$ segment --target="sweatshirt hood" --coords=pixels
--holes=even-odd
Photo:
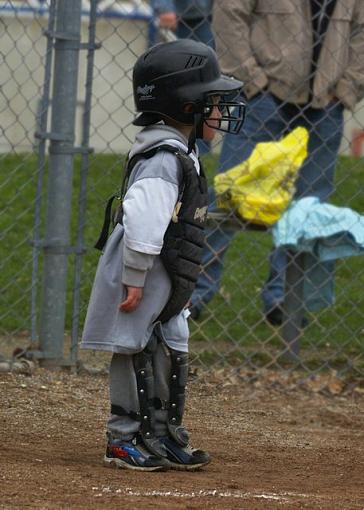
[[[188,140],[181,132],[174,128],[161,123],[148,126],[146,127],[137,134],[133,145],[129,154],[130,159],[134,154],[146,151],[164,143],[167,143],[175,146],[187,152],[188,148]]]

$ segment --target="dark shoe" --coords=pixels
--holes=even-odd
[[[108,467],[115,467],[123,469],[127,469],[141,471],[167,471],[170,467],[169,462],[166,460],[150,454],[145,448],[139,435],[136,435],[132,440],[127,442],[117,439],[109,439],[108,442],[104,459],[104,465]]]
[[[283,322],[283,311],[281,307],[279,306],[274,306],[269,312],[265,313],[265,317],[266,321],[270,323],[273,326],[281,326]],[[309,324],[307,317],[303,317],[302,320],[301,327],[304,328]]]
[[[265,318],[267,322],[274,326],[278,326],[282,325],[283,319],[283,312],[280,306],[275,306],[266,313],[265,314]]]
[[[189,446],[183,447],[180,445],[169,436],[160,437],[161,442],[164,446],[171,469],[179,470],[186,471],[184,470],[193,471],[199,469],[209,463],[211,459],[208,453],[202,450],[194,449]]]
[[[195,321],[197,321],[199,318],[201,313],[201,309],[196,306],[197,305],[193,305],[189,308],[190,314],[190,316],[189,317]]]

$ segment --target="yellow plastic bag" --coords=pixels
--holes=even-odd
[[[307,148],[309,135],[307,129],[303,127],[298,127],[279,141],[258,143],[249,158],[244,162],[223,173],[216,175],[214,179],[214,186],[217,199],[217,204],[219,208],[232,210],[244,220],[261,225],[271,225],[279,219],[289,204],[295,192],[294,184],[300,167],[307,156]]]

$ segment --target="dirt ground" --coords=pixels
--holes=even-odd
[[[350,392],[345,392],[333,379],[324,390],[315,383],[300,388],[280,382],[273,376],[248,382],[238,377],[229,377],[223,373],[204,381],[190,383],[186,421],[195,445],[207,449],[213,457],[212,463],[200,472],[137,473],[103,468],[105,419],[108,412],[108,391],[107,376],[100,374],[70,374],[66,372],[51,372],[37,367],[32,375],[0,373],[0,416],[1,426],[0,463],[0,509],[119,509],[127,506],[134,509],[202,510],[269,509],[364,509],[364,389],[353,385]]]

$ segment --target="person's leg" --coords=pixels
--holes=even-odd
[[[178,38],[186,38],[191,39],[202,42],[215,49],[215,45],[214,38],[211,28],[211,18],[202,18],[194,20],[186,19],[181,19],[178,24],[177,33]]]
[[[135,355],[113,354],[110,366],[110,374],[109,378],[110,390],[111,413],[107,425],[107,433],[108,441],[104,461],[105,465],[125,469],[145,471],[155,471],[168,469],[169,463],[155,454],[151,454],[145,446],[143,439],[140,433],[141,425],[140,411],[141,407],[138,395],[138,388],[135,361]]]
[[[296,198],[302,198],[308,196],[313,196],[317,197],[322,201],[327,201],[334,190],[334,177],[338,154],[343,132],[343,106],[339,103],[332,103],[327,108],[318,110],[314,109],[310,109],[303,113],[301,122],[298,123],[306,127],[310,130],[310,135],[308,149],[309,154],[301,168],[296,184]]]
[[[300,126],[306,127],[310,133],[308,149],[308,156],[300,170],[296,185],[296,198],[302,198],[306,196],[316,196],[322,201],[327,200],[333,191],[335,167],[343,130],[343,107],[336,103],[330,105],[325,109],[304,108],[300,115],[294,115],[291,119],[291,127]],[[286,264],[285,250],[277,249],[272,252],[270,258],[270,274],[262,292],[265,315],[272,314],[272,323],[277,324],[281,322],[281,312],[280,308],[284,295],[284,276]]]
[[[158,336],[158,342],[157,347],[153,354],[153,363],[155,394],[155,434],[166,451],[168,461],[173,469],[182,470],[196,470],[210,462],[210,456],[203,450],[192,448],[189,443],[189,435],[183,424],[187,381],[188,377],[188,328],[186,314],[182,312],[162,325],[157,325],[155,331]]]
[[[274,99],[269,93],[263,93],[250,100],[247,106],[246,120],[242,129],[238,135],[228,134],[224,136],[218,171],[223,172],[235,166],[248,158],[257,143],[274,139],[279,139],[286,128],[286,124]],[[202,271],[191,299],[193,315],[196,317],[205,303],[209,302],[219,289],[225,253],[234,235],[234,231],[220,228],[208,229],[206,233],[206,240],[202,264]],[[212,188],[209,192],[210,205],[209,210],[216,210],[214,194]]]
[[[208,303],[219,290],[225,254],[235,234],[234,230],[219,227],[206,229],[205,242],[202,259],[201,270],[196,286],[191,298],[191,314],[193,319],[197,319],[201,310],[206,303]],[[216,199],[213,188],[209,188],[209,211],[216,211]]]
[[[140,422],[127,415],[113,414],[118,407],[123,409],[127,412],[134,411],[136,414],[139,410],[139,403],[137,395],[137,389],[135,373],[133,362],[133,356],[129,355],[113,354],[110,365],[109,380],[109,386],[111,407],[111,414],[107,424],[107,430],[112,436],[117,437],[126,441],[130,441],[138,431],[140,427]]]

